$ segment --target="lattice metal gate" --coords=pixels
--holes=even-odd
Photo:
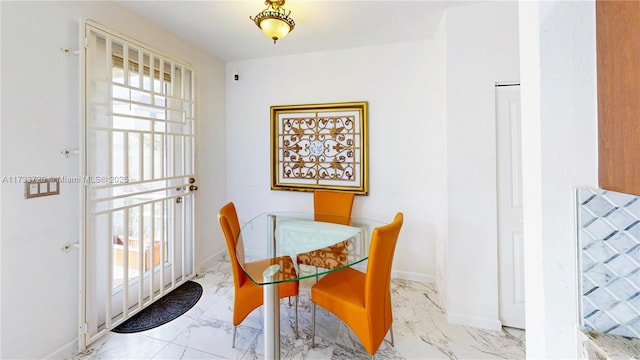
[[[82,268],[80,330],[80,349],[84,348],[98,337],[132,316],[195,274],[194,253],[194,193],[196,189],[194,168],[196,105],[195,71],[188,65],[140,45],[88,20],[83,28],[85,43],[84,54],[84,156],[85,178],[84,209],[85,214]]]

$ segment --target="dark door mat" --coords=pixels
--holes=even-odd
[[[112,331],[118,333],[133,333],[148,330],[157,327],[175,319],[183,314],[196,304],[203,292],[202,286],[198,283],[191,281],[187,281],[152,304],[148,307],[116,327]]]

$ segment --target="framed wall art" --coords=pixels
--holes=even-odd
[[[271,140],[272,190],[312,191],[316,189],[324,189],[351,192],[362,195],[368,195],[368,153],[367,144],[368,102],[344,102],[321,104],[274,106],[270,107],[271,117]]]

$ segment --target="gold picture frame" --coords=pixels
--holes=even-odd
[[[322,189],[351,192],[361,195],[368,195],[368,102],[343,102],[337,103],[294,105],[271,106],[271,190],[310,191]]]

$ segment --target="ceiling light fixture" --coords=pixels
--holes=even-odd
[[[286,36],[289,32],[293,30],[295,26],[295,22],[290,16],[291,10],[287,13],[283,6],[285,4],[285,0],[266,0],[265,3],[268,7],[253,17],[249,17],[269,38],[273,39],[274,43],[278,40]]]

